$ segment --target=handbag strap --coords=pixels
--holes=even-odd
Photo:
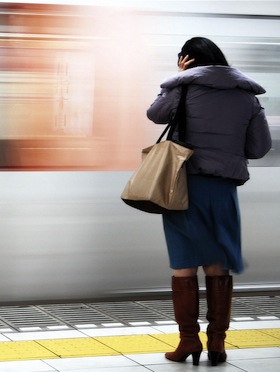
[[[158,139],[156,143],[159,143],[167,132],[168,130],[167,139],[169,140],[171,139],[176,128],[178,127],[179,137],[179,141],[183,143],[184,141],[185,143],[186,127],[186,105],[187,85],[182,85],[181,95],[180,98],[178,106],[175,114]]]

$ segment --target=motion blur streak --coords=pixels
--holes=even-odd
[[[1,166],[27,168],[86,168],[108,170],[119,170],[132,168],[138,160],[138,149],[149,130],[145,130],[145,110],[149,101],[143,100],[148,89],[146,84],[150,68],[148,47],[144,40],[146,36],[140,33],[141,17],[130,11],[111,9],[24,5],[5,8],[2,4],[0,49],[1,53],[1,66],[0,86],[2,122],[1,129],[2,155]]]
[[[174,11],[168,2],[137,2],[133,4],[135,9],[124,6],[129,2],[115,1],[123,7],[75,6],[1,3],[0,38],[0,72],[1,122],[0,167],[7,169],[23,169],[131,170],[138,164],[140,149],[154,142],[161,128],[151,125],[144,113],[158,92],[160,82],[167,76],[176,72],[176,56],[180,47],[187,38],[202,33],[212,38],[221,46],[230,62],[248,72],[267,88],[267,95],[262,98],[269,115],[279,117],[279,39],[276,31],[279,20],[274,14],[263,17],[212,13],[201,13],[201,9],[210,9],[209,2],[184,2],[183,11],[178,13],[178,1],[173,2]],[[247,9],[245,1],[243,6]]]

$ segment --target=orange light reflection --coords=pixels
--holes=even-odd
[[[157,130],[153,128],[146,117],[146,110],[151,101],[151,97],[147,97],[147,88],[149,79],[151,54],[141,23],[141,17],[132,11],[112,9],[37,5],[11,5],[2,7],[0,49],[1,56],[0,63],[0,100],[2,122],[0,132],[0,167],[8,169],[81,169],[104,170],[131,170],[140,162],[140,149],[155,140]]]

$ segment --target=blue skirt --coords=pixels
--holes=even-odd
[[[183,211],[173,212],[163,215],[163,224],[170,262],[170,268],[175,269],[192,268],[212,264],[219,264],[223,268],[238,273],[242,272],[244,268],[241,250],[241,236],[240,215],[236,184],[233,180],[197,175],[188,175],[189,210]]]

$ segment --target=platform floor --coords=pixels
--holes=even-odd
[[[164,359],[164,352],[174,350],[179,340],[177,325],[174,321],[171,300],[131,301],[38,305],[34,306],[0,306],[0,372],[54,372],[95,372],[140,371],[169,372],[215,370],[231,372],[245,371],[256,372],[275,372],[280,370],[280,296],[234,297],[230,328],[227,334],[226,344],[228,361],[217,367],[211,367],[207,359],[206,344],[206,300],[200,300],[200,316],[199,320],[201,328],[200,336],[204,347],[199,367],[192,366],[191,357],[184,363],[175,363]]]

